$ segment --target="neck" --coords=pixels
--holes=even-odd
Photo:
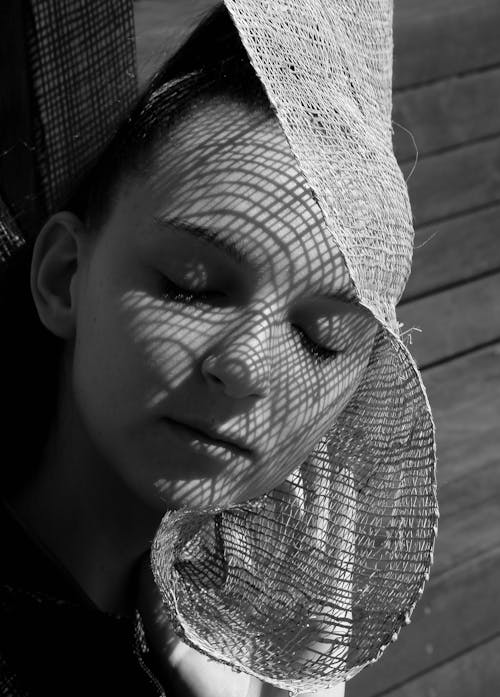
[[[11,502],[17,513],[59,560],[95,605],[103,611],[130,615],[136,604],[136,570],[139,561],[149,549],[150,544],[161,515],[138,500],[103,459],[97,455],[85,435],[70,399],[62,399],[60,403],[60,416],[56,421],[36,475]]]

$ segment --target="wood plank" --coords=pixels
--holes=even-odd
[[[500,27],[500,3],[495,0],[395,0],[394,23],[395,58],[394,63],[394,83],[396,88],[425,82],[494,65],[500,63],[500,43],[498,39]]]
[[[500,469],[497,464],[500,450],[500,431],[498,427],[500,408],[500,343],[442,365],[423,374],[436,424],[438,459],[438,495],[440,503],[441,517],[432,578],[448,572],[455,564],[464,562],[481,552],[495,548],[500,543]]]
[[[500,543],[500,469],[498,465],[500,442],[499,416],[500,412],[500,343],[424,372],[424,377],[436,424],[438,455],[438,492],[442,517],[440,523],[433,577],[447,572],[453,565],[473,557],[481,551],[492,549]]]
[[[414,216],[414,222],[417,227],[430,222],[440,220],[500,201],[500,136],[456,149],[421,159],[408,183]],[[409,165],[402,167],[404,175],[408,175]]]
[[[440,503],[444,511],[443,516],[440,521],[438,536],[435,549],[435,561],[432,572],[436,578],[446,573],[454,567],[464,563],[482,553],[487,553],[498,544],[500,527],[500,506],[498,497],[499,491],[498,481],[491,483],[493,468],[489,471],[482,473],[482,485],[483,491],[491,484],[492,490],[496,492],[496,498],[487,497],[465,510],[456,512],[446,517],[447,509],[453,506],[448,500],[442,488],[439,489]],[[478,479],[481,473],[463,480],[460,484],[465,492],[465,486],[469,486],[469,492],[474,490]],[[476,447],[480,448],[480,443],[476,442]]]
[[[500,67],[464,75],[456,75],[419,88],[395,92],[393,98],[393,121],[412,132],[420,157],[443,149],[460,145],[470,141],[500,133]],[[401,128],[395,125],[393,138],[396,155],[400,162],[415,161],[415,146],[410,136]]]
[[[421,601],[415,609],[410,626],[402,630],[396,643],[390,646],[376,664],[369,666],[347,684],[346,697],[371,697],[383,693],[397,685],[402,684],[467,650],[470,646],[479,644],[500,633],[500,613],[490,612],[498,601],[498,580],[500,576],[500,547],[492,552],[470,561],[435,581],[432,576]]]
[[[495,634],[500,632],[500,613],[490,612],[497,602],[500,573],[500,551],[498,531],[500,527],[500,469],[497,462],[500,449],[500,430],[497,423],[500,410],[500,344],[465,356],[425,372],[424,377],[436,424],[438,440],[438,494],[442,510],[434,566],[422,600],[417,606],[410,626],[404,629],[395,645],[390,647],[378,663],[364,670],[347,685],[347,697],[372,697],[410,679]]]
[[[402,299],[402,304],[420,295],[438,290],[449,285],[468,281],[478,276],[500,269],[500,246],[499,242],[500,222],[500,204],[475,212],[437,223],[424,226],[416,230],[412,272]]]
[[[458,515],[463,517],[470,508],[479,508],[490,499],[496,497],[499,502],[499,513],[500,511],[500,469],[497,457],[481,468],[476,465],[471,472],[457,476],[444,483],[439,475],[440,509],[442,518],[449,520]],[[476,450],[480,439],[474,438]],[[500,528],[497,539],[500,544]],[[438,434],[438,443],[442,436]],[[500,446],[500,439],[496,440]]]
[[[396,689],[384,693],[384,697],[489,697],[498,694],[500,683],[500,663],[498,659],[500,648],[500,637],[498,636],[473,649]]]
[[[500,632],[500,613],[491,613],[491,608],[496,606],[498,595],[498,580],[500,576],[500,549],[498,545],[498,531],[500,527],[500,475],[496,461],[492,466],[463,478],[451,486],[439,487],[442,515],[431,579],[421,602],[417,607],[411,627],[404,630],[396,646],[390,648],[380,663],[359,679],[353,697],[368,696],[389,689],[392,685],[402,682],[486,638]]]
[[[500,430],[499,426],[500,404],[500,343],[469,354],[426,371],[423,376],[436,425],[439,464],[438,469],[438,479],[440,488],[456,479],[498,462],[500,450]]]
[[[411,332],[412,341],[411,350],[419,366],[424,368],[428,365],[474,348],[500,338],[500,272],[411,302],[401,307],[398,314],[403,325],[403,331],[412,328],[418,328],[422,331]]]

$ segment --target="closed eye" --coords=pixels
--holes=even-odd
[[[324,346],[316,342],[308,336],[308,335],[302,328],[295,324],[292,324],[301,344],[304,348],[312,357],[317,362],[323,362],[335,359],[341,352],[341,351]]]
[[[162,289],[161,296],[167,300],[188,305],[222,305],[227,299],[225,293],[215,290],[200,290],[181,287],[166,276],[162,275]]]

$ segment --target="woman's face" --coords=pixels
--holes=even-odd
[[[277,122],[222,100],[201,107],[178,127],[164,146],[158,147],[146,173],[124,183],[109,218],[91,244],[78,270],[77,325],[73,359],[73,388],[82,426],[101,457],[142,501],[157,508],[227,504],[251,498],[279,484],[307,456],[354,391],[367,364],[377,325],[368,313],[352,302],[354,297],[346,267]]]

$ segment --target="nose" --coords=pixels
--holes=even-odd
[[[251,318],[247,315],[238,327],[232,329],[203,360],[202,367],[202,373],[208,383],[233,398],[262,397],[269,393],[271,378],[273,332],[273,318],[269,311],[262,310],[252,313]]]

